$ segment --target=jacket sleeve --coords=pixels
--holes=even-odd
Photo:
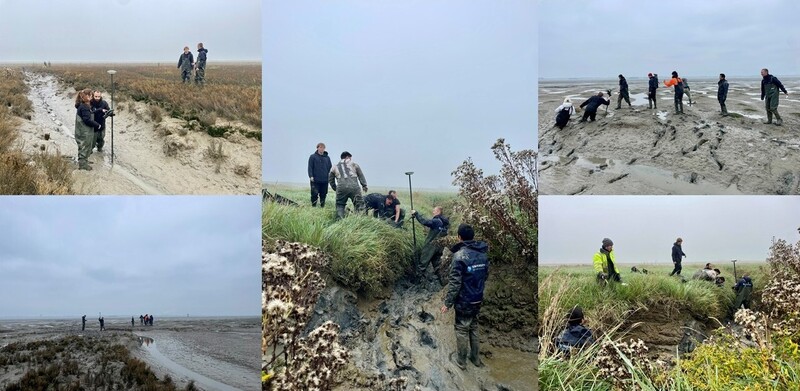
[[[182,55],[180,56],[179,57],[177,68],[180,68],[181,66],[183,56]]]
[[[312,155],[309,156],[308,165],[308,176],[309,178],[313,178],[314,177],[313,172],[314,160],[314,156]]]
[[[361,170],[360,166],[356,164],[356,173],[358,178],[360,182],[362,187],[367,187],[367,182],[364,175],[362,170]]]
[[[593,265],[595,273],[602,273],[603,271],[603,260],[602,256],[599,252],[594,255],[593,260]]]
[[[670,87],[676,84],[675,79],[669,79],[664,81],[665,86]]]
[[[722,100],[726,100],[728,91],[728,83],[723,83],[720,94],[720,97]]]
[[[336,178],[333,169],[333,167],[329,172],[328,180],[329,184],[334,191],[336,190]]]
[[[588,104],[589,100],[587,100],[583,102],[580,106],[580,108],[583,108]]]
[[[761,86],[761,99],[762,101],[765,97],[765,89],[764,82],[762,79]]]
[[[100,127],[100,124],[95,121],[92,113],[90,109],[86,108],[86,105],[81,105],[78,109],[78,114],[86,125],[96,129]]]
[[[190,64],[194,64],[194,57],[192,53],[190,52],[189,54],[189,58]]]
[[[422,217],[420,213],[415,213],[415,217],[422,225],[430,228],[433,229],[435,224],[433,219],[429,220]]]
[[[773,76],[773,83],[782,91],[787,94],[789,94],[788,93],[784,86],[777,78]]]
[[[462,280],[462,276],[461,263],[459,262],[460,256],[454,255],[448,280],[448,289],[446,294],[444,303],[447,308],[451,308],[454,304],[454,302],[461,288]]]

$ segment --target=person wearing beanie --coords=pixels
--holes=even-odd
[[[727,108],[726,107],[725,102],[727,98],[728,89],[729,85],[727,81],[724,73],[720,73],[719,77],[717,97],[721,108],[721,116],[728,116]]]
[[[630,101],[628,84],[624,76],[622,74],[618,75],[619,79],[619,88],[620,92],[618,96],[618,104],[616,109],[621,109],[621,103],[623,98],[632,110],[632,106]]]
[[[563,129],[567,124],[572,114],[574,114],[575,110],[570,98],[568,96],[559,107],[555,109],[556,114],[555,121],[556,121],[556,125],[559,129]]]
[[[352,155],[346,151],[340,155],[341,160],[336,165],[332,167],[329,173],[328,181],[331,187],[336,193],[336,205],[337,219],[341,219],[345,217],[345,209],[348,199],[352,201],[356,212],[361,212],[364,208],[364,203],[362,195],[362,189],[365,194],[368,190],[366,179],[359,165],[352,161]]]
[[[732,289],[738,294],[734,302],[731,316],[742,307],[748,309],[750,308],[751,298],[753,287],[753,283],[749,273],[744,273],[742,277]]]
[[[579,122],[586,122],[587,118],[591,121],[595,121],[597,111],[600,105],[604,105],[608,106],[610,104],[610,100],[605,99],[603,92],[600,92],[596,95],[591,97],[584,102],[580,106],[581,108],[585,108],[582,118]]]
[[[555,339],[557,349],[569,358],[572,348],[580,349],[595,342],[592,332],[582,324],[584,320],[584,315],[581,307],[577,306],[572,309],[568,315],[567,324],[565,329],[560,336]]]
[[[668,87],[674,86],[674,94],[675,114],[684,114],[683,110],[682,99],[684,92],[683,84],[676,71],[672,71],[672,78],[663,83]]]
[[[774,114],[776,120],[774,124],[779,126],[782,124],[782,120],[777,110],[779,103],[779,90],[783,91],[785,95],[789,95],[782,83],[774,76],[769,73],[768,69],[764,68],[761,71],[762,80],[761,83],[761,100],[765,100],[765,105],[767,113],[767,120],[762,123],[767,124],[772,124],[773,116]]]
[[[649,73],[648,76],[649,80],[648,81],[648,103],[650,109],[657,109],[656,89],[658,88],[658,81],[656,77],[655,77],[653,73]]]
[[[613,249],[613,241],[607,237],[602,240],[602,248],[593,256],[593,263],[594,269],[597,274],[598,281],[606,281],[621,282],[621,277],[619,271],[615,263]]]
[[[686,257],[686,254],[682,250],[682,238],[678,237],[672,248],[672,253],[671,255],[674,266],[674,268],[670,275],[671,276],[676,275],[674,274],[680,275],[682,269],[681,262],[683,257]]]
[[[462,224],[457,228],[459,242],[450,249],[453,255],[444,302],[439,311],[444,314],[453,306],[455,310],[455,328],[457,351],[455,364],[461,369],[465,371],[467,358],[477,367],[484,366],[479,356],[479,330],[478,326],[480,308],[484,297],[485,284],[489,271],[488,244],[483,241],[475,240],[473,227],[467,224]]]

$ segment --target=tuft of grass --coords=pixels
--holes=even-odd
[[[215,169],[216,173],[220,173],[221,169],[221,166],[229,157],[225,152],[221,141],[212,140],[209,144],[205,152],[206,157],[213,161],[215,164]]]
[[[161,109],[158,106],[152,105],[149,106],[150,117],[152,121],[156,123],[160,123],[163,119],[162,113]]]

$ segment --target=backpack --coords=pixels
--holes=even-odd
[[[563,128],[567,123],[570,117],[570,109],[569,107],[565,107],[560,111],[559,112],[556,117],[556,125],[563,129]]]

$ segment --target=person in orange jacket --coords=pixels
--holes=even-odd
[[[664,81],[665,86],[670,87],[674,86],[674,91],[675,93],[674,98],[675,110],[675,114],[683,114],[683,109],[682,100],[684,92],[683,84],[681,78],[678,77],[678,73],[676,71],[672,71],[672,78],[668,80]]]

